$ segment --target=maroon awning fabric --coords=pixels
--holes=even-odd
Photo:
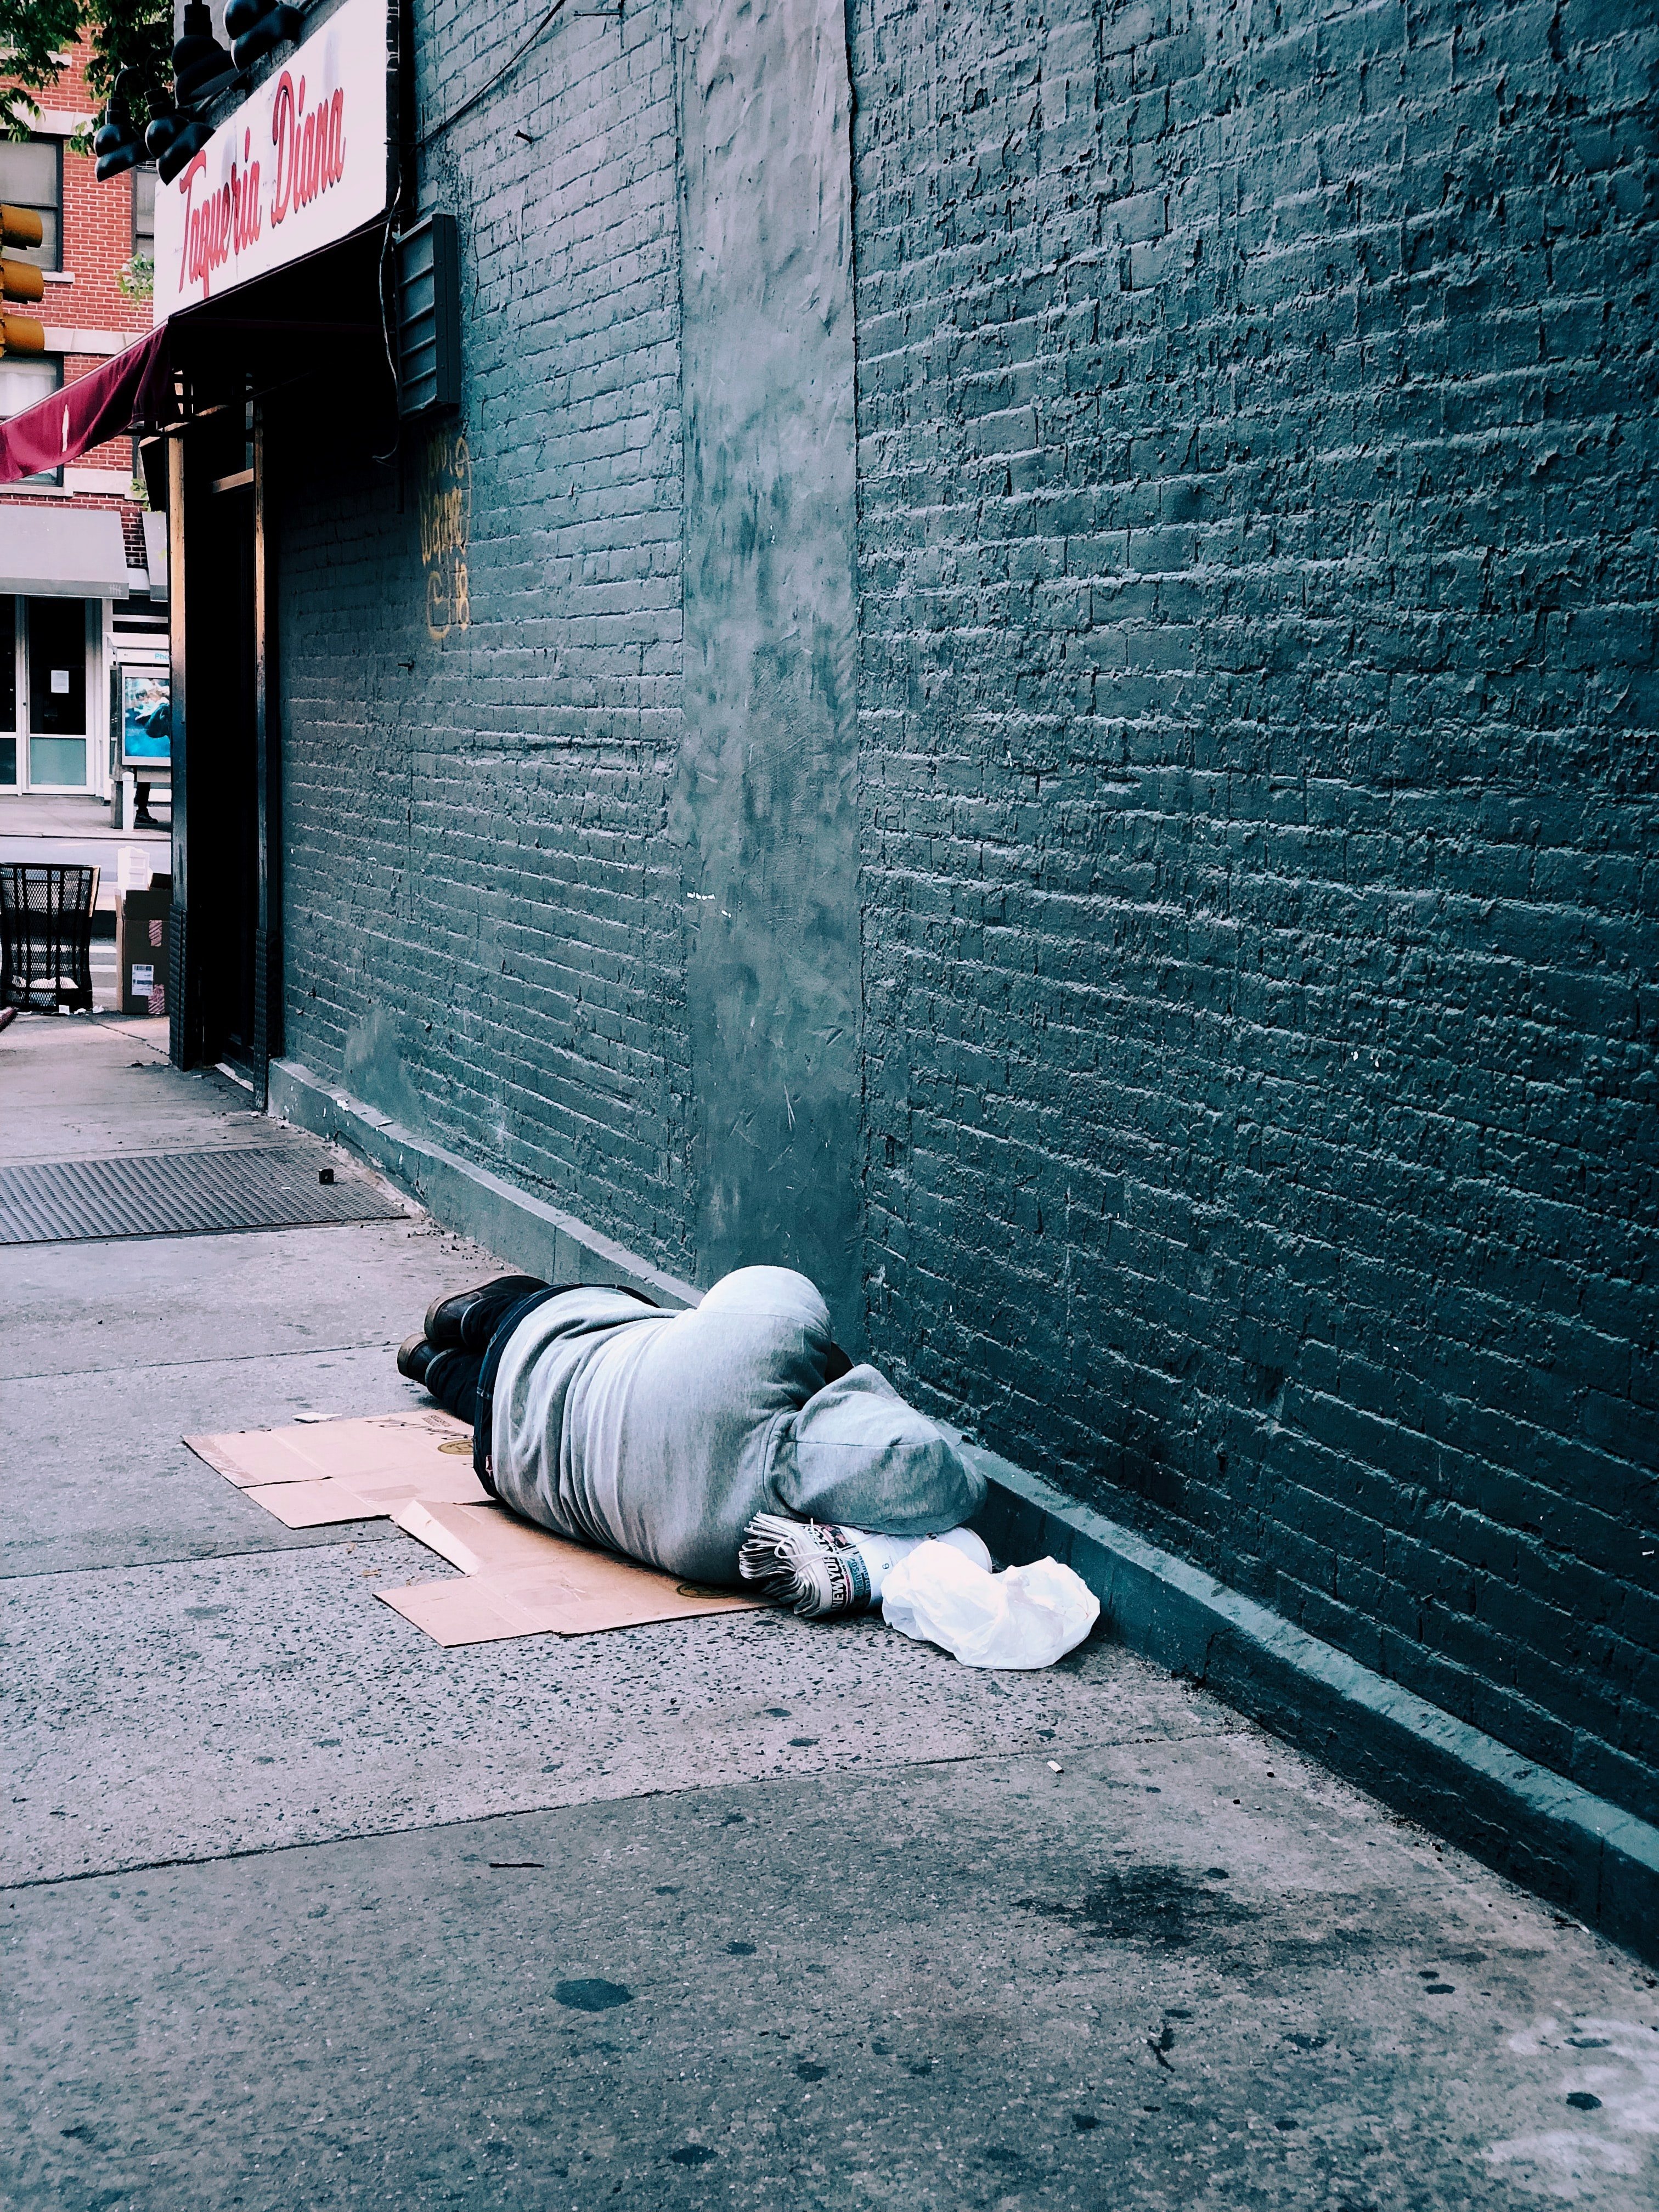
[[[91,447],[124,434],[155,415],[154,403],[166,397],[165,325],[63,389],[0,424],[0,484],[70,463]]]

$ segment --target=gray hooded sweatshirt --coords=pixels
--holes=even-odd
[[[809,1279],[787,1269],[754,1266],[726,1275],[692,1310],[658,1313],[623,1293],[596,1287],[566,1291],[535,1309],[512,1334],[497,1369],[493,1400],[493,1476],[503,1504],[561,1535],[628,1555],[692,1581],[735,1585],[743,1530],[762,1510],[896,1534],[941,1533],[970,1518],[986,1490],[946,1431],[908,1405],[872,1365],[859,1365],[831,1384],[825,1381],[831,1338],[827,1307]]]

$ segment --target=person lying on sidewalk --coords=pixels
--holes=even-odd
[[[691,1310],[664,1312],[635,1292],[601,1286],[552,1287],[527,1277],[507,1277],[433,1304],[422,1334],[399,1348],[398,1368],[475,1430],[475,1465],[483,1485],[514,1512],[561,1535],[619,1553],[699,1583],[738,1584],[744,1534],[758,1514],[912,1538],[958,1529],[980,1507],[987,1486],[947,1431],[905,1401],[872,1364],[854,1365],[833,1341],[825,1301],[805,1276],[782,1267],[750,1266],[723,1277]]]

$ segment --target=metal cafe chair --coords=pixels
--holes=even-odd
[[[64,1008],[93,1011],[93,994],[90,970],[90,936],[100,875],[98,868],[65,864],[0,863],[0,1004],[50,1013]]]

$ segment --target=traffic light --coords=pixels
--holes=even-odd
[[[43,242],[44,228],[40,214],[35,210],[0,204],[0,241],[5,246],[23,248],[39,248]]]
[[[236,82],[240,73],[230,53],[213,37],[212,17],[205,0],[189,0],[183,15],[182,34],[173,49],[175,94],[179,107],[193,106],[209,100]]]
[[[237,69],[244,70],[278,45],[297,40],[303,27],[303,14],[298,6],[271,3],[271,0],[228,0],[224,11],[225,31],[234,40],[233,58]]]
[[[33,303],[40,301],[44,298],[44,278],[41,270],[32,264],[0,258],[0,277],[5,301]]]
[[[0,313],[0,356],[17,354],[38,355],[45,351],[45,329],[43,324],[35,318]]]
[[[38,302],[44,298],[44,276],[40,267],[0,255],[0,289],[6,301]],[[42,218],[38,211],[0,204],[0,241],[5,246],[26,249],[40,247],[44,234]],[[33,317],[0,314],[0,353],[39,353],[44,350],[44,327]]]
[[[137,166],[144,158],[145,149],[132,124],[126,99],[126,82],[131,73],[125,70],[118,74],[106,107],[104,125],[94,136],[92,147],[97,158],[96,178],[100,183]]]

